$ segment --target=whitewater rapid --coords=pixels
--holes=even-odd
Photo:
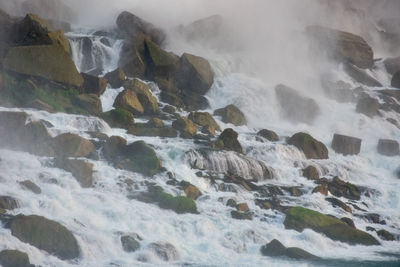
[[[98,131],[110,136],[117,135],[127,139],[128,143],[141,139],[154,147],[165,168],[173,173],[178,181],[185,180],[197,186],[203,194],[196,202],[200,213],[179,215],[152,204],[147,204],[131,198],[134,193],[146,190],[145,181],[151,181],[159,184],[169,193],[180,194],[175,188],[166,184],[168,177],[165,173],[149,178],[139,174],[116,169],[103,160],[89,160],[94,166],[94,187],[82,189],[71,174],[63,170],[51,167],[49,158],[38,157],[22,152],[0,150],[1,187],[0,195],[8,195],[21,200],[21,208],[9,212],[41,215],[60,222],[73,232],[82,251],[82,258],[75,262],[62,261],[20,241],[11,235],[10,230],[0,228],[0,248],[15,248],[28,253],[32,264],[47,266],[155,266],[159,265],[170,266],[294,266],[310,266],[314,264],[264,257],[259,252],[261,246],[276,238],[288,247],[296,246],[325,259],[357,261],[380,261],[397,260],[400,253],[400,242],[381,241],[381,246],[353,246],[332,240],[310,230],[299,232],[284,229],[284,215],[274,210],[264,210],[254,204],[254,194],[240,189],[236,192],[222,192],[208,180],[198,177],[188,162],[186,152],[198,148],[192,141],[179,138],[167,139],[156,137],[138,137],[127,134],[125,130],[111,128],[99,118],[58,113],[52,114],[42,111],[0,108],[0,110],[22,110],[28,113],[31,120],[45,120],[53,125],[47,129],[54,136],[66,132],[76,133],[90,139],[88,131]],[[400,140],[400,130],[380,117],[370,118],[355,112],[354,104],[340,104],[313,90],[300,90],[313,96],[321,107],[321,113],[313,125],[295,124],[284,121],[280,116],[274,90],[275,85],[249,74],[232,72],[233,59],[228,55],[207,54],[207,49],[199,53],[210,60],[216,75],[215,83],[207,96],[211,105],[210,111],[233,103],[243,111],[248,121],[248,126],[235,127],[215,118],[222,129],[230,127],[239,133],[239,140],[247,156],[263,163],[274,170],[274,178],[259,183],[282,186],[301,186],[309,192],[300,197],[282,196],[282,204],[304,206],[328,214],[353,219],[358,229],[364,230],[369,223],[338,208],[334,208],[319,194],[311,194],[314,183],[301,176],[301,169],[314,163],[323,175],[337,176],[346,181],[375,190],[370,198],[362,197],[370,212],[382,214],[388,225],[378,226],[395,234],[400,235],[400,180],[395,175],[394,170],[399,167],[399,157],[390,158],[376,154],[376,145],[379,138]],[[116,67],[121,46],[120,40],[113,40],[111,48],[104,48],[102,43],[89,32],[69,33],[74,61],[81,71],[85,70],[82,66],[82,44],[74,38],[88,36],[94,40],[93,56],[101,59],[97,65],[89,66],[86,70],[101,66],[104,73]],[[306,131],[327,145],[329,149],[329,160],[307,160],[300,150],[285,144],[285,137],[300,131]],[[343,156],[335,153],[329,146],[334,132],[363,138],[361,153],[356,156]],[[159,241],[171,242],[178,250],[180,258],[177,262],[167,263],[159,261],[145,245]],[[248,203],[255,216],[251,221],[233,220],[225,203],[229,198]],[[120,232],[138,234],[144,239],[141,243],[142,249],[132,254],[123,251],[120,240]],[[264,128],[275,130],[280,136],[280,141],[275,143],[256,141],[255,131]],[[112,103],[122,89],[108,88],[101,98],[104,111],[112,109]],[[28,179],[41,187],[42,192],[39,196],[23,190],[16,182]],[[381,66],[372,73],[384,86],[389,84]],[[356,86],[343,72],[338,71],[340,78]],[[153,93],[157,96],[160,90],[152,83]],[[399,118],[399,114],[389,113],[384,115]],[[149,262],[138,261],[144,256]],[[368,232],[378,239],[376,232]],[[369,88],[373,94],[378,88]]]

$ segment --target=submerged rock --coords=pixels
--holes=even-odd
[[[358,138],[342,135],[336,134],[334,134],[332,142],[332,147],[335,152],[338,153],[345,155],[356,155],[360,153],[361,145],[362,140]]]
[[[179,254],[177,250],[171,243],[165,242],[159,242],[155,243],[151,243],[148,247],[155,253],[157,257],[164,261],[175,261],[179,259]]]
[[[289,258],[296,259],[308,259],[308,260],[312,259],[316,259],[319,258],[315,256],[302,249],[295,247],[291,247],[287,248],[281,243],[278,240],[274,239],[269,243],[261,247],[261,251],[262,255],[266,256],[275,257],[285,256]]]
[[[34,267],[30,263],[29,259],[28,254],[25,253],[17,250],[4,250],[0,252],[0,265],[4,266],[5,267]]]
[[[303,151],[307,159],[328,159],[328,151],[325,145],[312,137],[311,135],[304,133],[296,133],[296,134],[289,138],[287,141],[288,144],[296,146],[299,150]]]
[[[318,212],[301,207],[294,207],[286,210],[286,217],[284,223],[286,229],[293,229],[300,232],[307,228],[309,228],[315,231],[323,234],[332,239],[353,245],[357,244],[366,245],[379,245],[379,242],[371,235],[365,232],[352,228],[342,221],[334,217],[322,214]]]
[[[222,121],[226,123],[231,123],[236,126],[240,126],[248,124],[244,115],[235,105],[232,104],[225,107],[214,111],[214,115],[219,116],[221,116]]]
[[[134,233],[135,234],[132,234],[122,235],[121,238],[120,238],[123,249],[126,252],[134,252],[138,250],[141,246],[140,245],[140,241],[142,241],[142,239],[139,235]]]
[[[396,240],[394,236],[389,232],[383,229],[378,231],[377,232],[378,236],[383,240],[390,241],[394,241]]]
[[[11,233],[20,240],[47,252],[63,260],[68,260],[78,258],[80,255],[80,250],[77,241],[71,232],[65,227],[57,222],[49,220],[43,217],[34,215],[27,216],[23,215],[17,215],[12,221],[10,225]]]
[[[380,139],[378,143],[377,149],[379,154],[387,156],[395,156],[400,155],[400,151],[399,144],[396,140]]]

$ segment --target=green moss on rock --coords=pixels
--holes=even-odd
[[[127,129],[132,126],[133,126],[134,122],[134,118],[133,114],[128,111],[121,108],[117,108],[115,109],[104,113],[100,116],[112,127],[123,128]]]
[[[126,158],[119,163],[123,166],[123,168],[131,171],[136,172],[149,176],[155,175],[161,171],[161,162],[156,153],[152,148],[143,141],[137,141],[127,146],[125,150],[125,154]]]
[[[151,189],[154,197],[154,200],[157,201],[160,208],[173,210],[174,211],[179,214],[187,213],[191,213],[198,214],[196,202],[192,199],[184,196],[173,196],[170,194],[165,193],[161,187],[155,187]]]

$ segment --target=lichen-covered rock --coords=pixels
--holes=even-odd
[[[358,138],[342,135],[336,134],[334,134],[332,142],[332,147],[335,152],[338,153],[345,155],[356,155],[360,153],[361,145],[362,140]]]
[[[180,132],[182,138],[193,138],[193,137],[197,132],[198,128],[190,119],[186,118],[179,118],[173,122],[172,127]]]
[[[30,263],[28,255],[26,253],[16,250],[4,250],[0,252],[0,265],[4,266],[5,267],[34,267]]]
[[[320,113],[320,109],[318,105],[314,99],[305,97],[301,95],[295,90],[282,84],[280,84],[275,87],[275,92],[279,103],[281,107],[283,117],[289,121],[306,123],[311,124]]]
[[[56,167],[61,168],[67,171],[72,173],[72,174],[83,188],[88,188],[93,186],[93,164],[87,161],[78,159],[58,158],[55,161],[55,165]]]
[[[102,95],[106,89],[107,85],[107,80],[103,78],[84,73],[81,73],[82,76],[84,80],[83,87],[84,93],[89,94],[95,94],[98,96]]]
[[[381,138],[378,142],[378,144],[377,149],[379,154],[387,156],[395,156],[400,155],[400,151],[399,144],[396,140],[382,139]]]
[[[181,57],[179,61],[179,66],[175,77],[177,86],[182,90],[195,92],[201,95],[206,94],[212,85],[214,81],[214,74],[208,61],[201,57],[185,53]]]
[[[131,90],[135,92],[144,110],[144,114],[149,115],[159,114],[159,109],[157,99],[152,95],[149,87],[144,83],[137,79],[133,79],[135,80],[129,80],[124,84],[124,88]]]
[[[77,70],[75,65],[70,56],[61,46],[55,45],[40,45],[36,46],[22,46],[10,48],[4,60],[3,65],[6,70],[25,75],[35,76],[47,79],[48,80],[77,87],[81,87],[83,83],[83,79]]]
[[[110,111],[101,114],[101,118],[103,119],[112,127],[127,129],[132,126],[134,125],[134,117],[132,113],[126,110],[119,108],[117,108]]]
[[[69,133],[59,135],[54,138],[55,150],[58,156],[63,157],[86,157],[90,155],[94,152],[95,148],[92,142],[78,135]]]
[[[119,108],[124,109],[130,112],[135,115],[143,115],[144,111],[144,109],[137,95],[134,91],[127,89],[126,89],[120,93],[117,97],[113,105],[115,108]]]
[[[80,255],[80,250],[77,241],[72,233],[65,227],[58,222],[52,221],[40,216],[32,215],[26,216],[20,214],[13,218],[10,224],[11,234],[20,240],[47,252],[63,260],[77,259]]]
[[[241,145],[238,140],[238,133],[233,130],[234,129],[228,128],[223,131],[220,135],[217,140],[214,144],[214,148],[224,150],[229,150],[234,151],[239,153],[243,153],[243,150]]]
[[[325,235],[331,239],[347,243],[353,245],[357,244],[366,245],[379,245],[379,242],[371,235],[365,232],[352,228],[342,221],[334,217],[325,215],[318,212],[301,207],[294,207],[286,210],[286,217],[284,223],[286,229],[293,229],[300,232],[307,228],[308,228]]]
[[[303,151],[307,159],[328,159],[328,150],[324,144],[315,139],[310,135],[305,133],[296,133],[296,134],[289,138],[287,141],[288,144],[296,146],[299,150]]]
[[[219,116],[221,116],[222,121],[226,123],[231,123],[236,126],[240,126],[248,124],[244,115],[236,106],[231,104],[225,107],[214,111],[214,115]]]

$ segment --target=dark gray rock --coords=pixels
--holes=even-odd
[[[358,138],[342,135],[336,134],[335,133],[332,142],[332,147],[336,153],[339,153],[345,155],[356,155],[360,153],[361,145],[362,140]]]
[[[396,140],[380,139],[378,143],[377,149],[379,154],[387,156],[396,156],[400,154],[399,144]]]

